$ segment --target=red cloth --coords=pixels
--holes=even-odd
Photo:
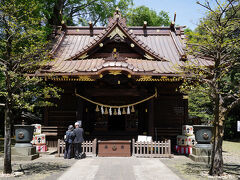
[[[39,152],[46,152],[47,150],[47,146],[45,145],[36,145],[36,151]]]
[[[175,149],[178,154],[182,154],[187,155],[192,154],[192,147],[190,146],[180,146],[176,145],[175,148]]]

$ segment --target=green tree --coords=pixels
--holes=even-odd
[[[48,24],[55,26],[60,26],[63,22],[67,25],[87,25],[90,20],[94,25],[98,23],[101,25],[107,25],[108,18],[112,16],[117,6],[119,8],[122,14],[126,14],[129,6],[133,4],[133,0],[80,0],[82,1],[76,0],[39,0],[41,6],[41,10],[45,16],[48,20]]]
[[[188,44],[188,49],[189,57],[193,56],[197,61],[192,60],[192,58],[187,62],[184,70],[187,72],[189,82],[193,83],[197,86],[203,83],[209,88],[201,92],[210,98],[213,104],[213,115],[214,117],[212,123],[214,125],[214,129],[213,136],[214,134],[213,148],[211,158],[211,165],[209,173],[211,175],[223,175],[223,169],[222,144],[224,133],[224,126],[225,120],[230,111],[240,103],[240,85],[236,75],[229,79],[234,72],[239,72],[240,62],[239,63],[240,47],[240,38],[238,33],[240,20],[236,17],[239,10],[238,2],[231,0],[226,0],[226,2],[222,4],[217,0],[216,1],[216,9],[213,9],[208,0],[203,3],[198,3],[208,11],[208,15],[201,22],[199,26],[199,31],[196,33],[192,33],[192,38],[189,39]],[[209,66],[205,66],[198,63],[200,59],[205,59],[209,61]],[[188,82],[186,88],[190,88],[195,85],[189,85]]]
[[[205,124],[210,123],[213,117],[213,108],[211,100],[209,96],[206,96],[206,94],[210,94],[209,89],[206,85],[200,85],[191,89],[187,96],[189,96],[188,103],[189,114],[190,118],[197,118],[201,119],[201,122],[204,122]]]
[[[144,6],[140,6],[130,10],[127,15],[127,21],[128,25],[133,26],[142,26],[145,20],[146,22],[147,20],[147,25],[150,26],[169,26],[170,24],[170,18],[167,12],[163,11],[160,11],[158,15],[157,12],[148,8],[149,7]]]
[[[48,54],[49,45],[46,40],[47,35],[42,25],[45,24],[45,20],[41,16],[39,4],[37,0],[1,0],[0,3],[0,71],[2,72],[3,78],[0,89],[0,94],[5,104],[5,119],[4,123],[5,125],[4,132],[5,130],[4,149],[4,173],[12,173],[11,162],[11,124],[13,124],[13,110],[27,110],[32,111],[35,107],[39,106],[52,105],[52,103],[47,101],[45,98],[47,96],[59,98],[58,89],[49,85],[45,85],[42,79],[33,76],[31,77],[26,74],[37,69],[49,61]]]

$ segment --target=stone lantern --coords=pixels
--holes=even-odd
[[[30,125],[14,125],[15,129],[16,142],[15,147],[32,147],[32,144],[30,143],[33,137],[34,126]]]
[[[14,125],[15,129],[16,142],[15,147],[12,148],[12,159],[17,161],[20,160],[31,160],[35,159],[39,157],[39,154],[36,153],[36,147],[33,147],[32,143],[31,145],[31,141],[33,137],[34,126],[28,125],[24,125],[24,120],[22,124],[23,125]]]
[[[194,132],[197,143],[196,147],[203,148],[212,148],[211,140],[213,136],[212,132],[213,126],[199,125],[194,125],[193,128],[194,128]]]
[[[193,127],[195,136],[197,143],[197,145],[192,149],[192,153],[189,157],[193,160],[199,162],[203,162],[210,163],[211,154],[212,148],[211,139],[212,141],[213,134],[212,132],[213,126],[203,125],[194,125]]]

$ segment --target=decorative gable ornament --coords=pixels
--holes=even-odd
[[[119,29],[120,28],[116,26],[115,29],[106,37],[110,37],[110,39],[111,39],[117,35],[121,37],[123,39],[127,36]]]

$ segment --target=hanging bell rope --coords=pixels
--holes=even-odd
[[[127,108],[132,107],[138,104],[142,103],[151,99],[155,97],[157,97],[157,90],[155,87],[155,93],[151,96],[149,96],[149,97],[139,101],[131,104],[121,105],[120,106],[110,105],[99,103],[91,100],[85,97],[78,94],[77,93],[75,88],[75,95],[87,101],[96,105],[101,106],[102,115],[104,113],[103,108],[103,107],[110,108],[114,108],[114,110],[120,108]],[[133,110],[134,112],[134,107]],[[128,109],[127,110],[128,112]]]

